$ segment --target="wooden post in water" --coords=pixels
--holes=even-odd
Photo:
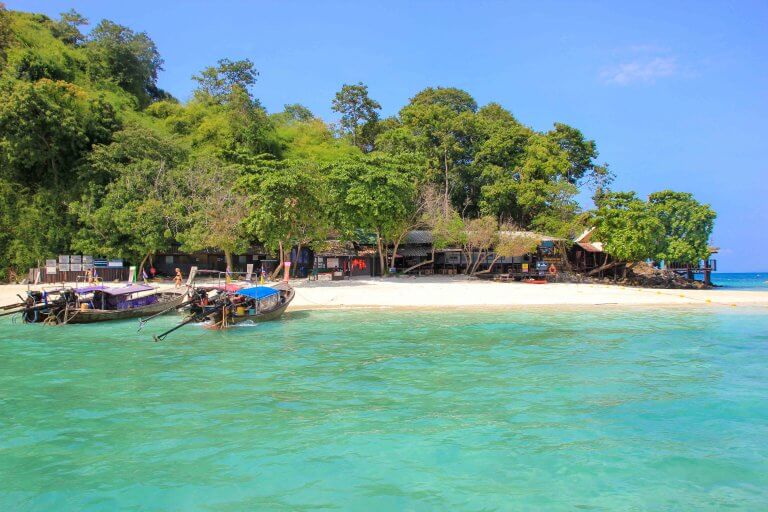
[[[711,286],[711,270],[710,263],[709,259],[705,259],[704,262],[704,272],[703,281],[705,285],[710,286]]]

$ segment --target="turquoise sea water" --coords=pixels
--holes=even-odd
[[[178,317],[166,317],[139,335],[133,322],[85,326],[52,327],[0,324],[0,510],[583,510],[767,510],[768,501],[768,309],[716,308],[653,310],[609,308],[599,312],[587,309],[490,312],[356,311],[292,312],[282,321],[218,332],[188,327],[155,345],[148,336],[174,324]]]
[[[768,272],[748,273],[725,273],[717,272],[712,275],[713,283],[726,289],[738,290],[736,289],[768,291]],[[702,276],[697,276],[700,280]]]

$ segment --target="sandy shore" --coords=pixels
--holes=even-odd
[[[515,282],[493,282],[467,279],[463,277],[449,278],[445,277],[415,278],[371,279],[336,282],[304,282],[295,284],[297,294],[291,307],[297,309],[348,308],[363,307],[512,307],[532,305],[563,305],[586,306],[624,305],[751,305],[768,306],[768,292],[711,290],[662,290],[605,285],[558,283],[538,285]]]
[[[381,307],[515,307],[533,305],[605,306],[612,305],[739,305],[768,306],[768,292],[755,291],[705,290],[663,290],[589,284],[569,284],[557,283],[538,285],[510,282],[505,283],[471,280],[460,277],[436,277],[369,279],[356,279],[338,282],[318,282],[296,281],[292,283],[296,289],[296,297],[290,309],[311,309]],[[28,287],[19,285],[0,285],[0,306],[18,301],[17,292],[23,296]]]

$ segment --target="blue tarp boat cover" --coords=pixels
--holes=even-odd
[[[255,287],[244,288],[236,292],[239,295],[245,296],[251,298],[257,299],[261,299],[280,293],[276,289],[264,286],[257,286]]]

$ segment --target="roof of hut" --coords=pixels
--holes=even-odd
[[[433,243],[433,239],[431,231],[427,230],[412,230],[405,236],[402,243],[406,244],[421,245],[428,245]]]
[[[349,256],[356,256],[357,254],[352,242],[346,242],[338,240],[327,240],[316,250],[316,255],[322,257]]]

